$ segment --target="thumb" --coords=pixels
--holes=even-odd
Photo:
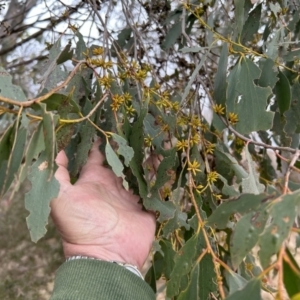
[[[64,184],[70,184],[70,178],[69,173],[67,169],[68,163],[68,159],[64,151],[63,150],[58,153],[58,154],[55,161],[58,166],[58,168],[55,174],[55,178],[58,180],[61,185]]]

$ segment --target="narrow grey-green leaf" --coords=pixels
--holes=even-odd
[[[290,106],[290,109],[284,113],[285,119],[286,119],[286,123],[284,127],[284,132],[285,132],[291,135],[295,133],[300,133],[300,84],[297,82],[292,85],[291,94],[292,92],[292,99],[293,99]]]
[[[278,79],[277,75],[278,73],[278,69],[275,64],[275,63],[272,59],[268,58],[267,59],[263,59],[259,61],[259,65],[261,70],[262,70],[260,77],[258,80],[258,85],[262,87],[269,87],[273,89]]]
[[[237,178],[237,181],[240,182],[243,178],[247,178],[248,176],[247,172],[243,169],[238,162],[235,157],[230,154],[225,152],[221,147],[222,146],[217,145],[215,150],[216,162],[216,167],[219,174],[223,167],[224,168],[225,168],[233,171]],[[222,175],[228,175],[228,171],[227,173]]]
[[[2,163],[3,162],[9,160],[10,152],[13,142],[13,129],[14,129],[16,125],[15,124],[16,122],[7,127],[7,128],[3,134],[2,135],[0,141],[0,167]]]
[[[184,47],[179,50],[184,53],[194,52],[198,52],[202,50],[203,48],[199,46],[196,46],[192,47]]]
[[[225,109],[226,98],[227,80],[226,76],[227,70],[228,52],[228,48],[227,43],[224,43],[222,48],[217,71],[215,78],[214,85],[214,90],[213,95],[215,103],[222,105]],[[214,112],[213,117],[213,126],[220,132],[226,127],[218,115]]]
[[[170,181],[170,175],[168,175],[167,171],[172,169],[174,165],[176,162],[176,148],[174,148],[167,151],[166,150],[166,155],[165,157],[159,165],[156,176],[156,180],[154,185],[151,189],[151,193],[157,195],[158,193],[158,189],[162,187],[169,179]]]
[[[143,203],[146,209],[151,211],[155,211],[159,212],[158,222],[163,222],[172,218],[174,218],[175,213],[176,209],[175,205],[172,202],[168,201],[163,201],[161,200],[157,197],[153,196],[152,198],[151,196],[143,198]]]
[[[88,157],[88,154],[93,144],[93,138],[95,135],[95,128],[88,122],[84,122],[82,123],[79,131],[80,141],[77,146],[76,151],[76,155],[74,161],[72,162],[71,175],[73,176],[77,176],[80,171],[82,167],[86,162]]]
[[[19,176],[19,184],[22,183],[28,174],[28,169],[34,159],[37,159],[39,155],[45,148],[44,138],[43,133],[43,125],[41,121],[40,123],[32,135],[30,139],[27,147],[25,151],[25,162],[23,166],[21,168]]]
[[[26,142],[27,134],[27,129],[21,126],[20,128],[16,130],[14,138],[14,141],[11,150],[10,157],[9,157],[5,172],[5,181],[3,182],[3,186],[0,185],[1,191],[0,196],[3,196],[6,192],[17,175],[17,173],[21,165],[22,160]]]
[[[238,191],[237,190],[234,186],[230,186],[228,185],[228,181],[222,176],[219,174],[218,176],[218,180],[219,178],[223,183],[224,184],[222,189],[222,193],[229,196],[230,197],[236,197],[240,195],[240,192]]]
[[[27,224],[31,237],[32,241],[36,242],[43,237],[46,232],[45,226],[47,225],[50,211],[50,201],[58,196],[59,190],[59,183],[52,174],[52,178],[50,176],[56,168],[54,170],[49,167],[50,163],[48,154],[44,150],[39,158],[33,165],[30,172],[28,178],[30,181],[32,186],[30,191],[25,195],[25,207],[30,213],[26,220],[27,220]]]
[[[170,280],[167,283],[167,296],[171,298],[179,294],[180,290],[180,282],[183,276],[189,273],[193,265],[196,253],[196,248],[198,240],[198,234],[194,234],[178,252],[175,257],[175,265],[173,271],[172,271]]]
[[[279,70],[278,75],[279,80],[277,82],[275,86],[275,91],[276,99],[280,113],[282,114],[286,111],[289,110],[291,101],[291,91],[290,84],[286,76],[280,71]]]
[[[43,91],[45,87],[48,91],[55,87],[58,84],[65,80],[68,74],[68,73],[61,69],[61,67],[57,65],[57,60],[59,57],[61,53],[61,41],[59,38],[53,45],[49,51],[49,53],[48,58],[44,61],[42,63],[39,69],[40,69],[40,74],[42,74],[40,81],[41,82],[40,91]]]
[[[270,206],[270,210],[268,212],[271,219],[270,223],[261,236],[259,242],[260,249],[259,254],[260,260],[263,268],[267,267],[270,259],[272,255],[277,253],[283,242],[287,237],[296,217],[297,210],[299,209],[300,199],[300,191],[298,190],[291,194],[287,194],[283,196],[280,202],[275,203]]]
[[[253,211],[257,208],[270,197],[265,194],[256,195],[250,194],[242,194],[239,198],[222,203],[210,216],[208,219],[208,225],[212,225],[214,224],[220,229],[225,229],[230,216],[235,213],[245,214],[245,213]]]
[[[237,31],[239,35],[242,33],[243,27],[245,22],[244,7],[245,0],[234,0],[235,11],[235,15]]]
[[[128,146],[127,141],[122,137],[116,134],[112,134],[112,138],[113,138],[116,143],[117,141],[118,147],[119,145],[117,152],[118,154],[123,156],[124,158],[124,162],[126,166],[129,166],[129,164],[134,155],[134,151],[133,151],[132,147]]]
[[[241,289],[245,287],[247,283],[247,280],[237,273],[236,273],[232,271],[228,272],[229,271],[225,270],[225,276],[226,280],[229,290],[229,295],[230,295]]]
[[[169,50],[175,43],[180,36],[182,31],[181,21],[180,23],[179,21],[174,23],[166,35],[164,40],[161,45],[161,48],[165,50]]]
[[[264,185],[259,182],[259,176],[256,170],[256,167],[248,150],[248,147],[245,147],[245,156],[248,166],[249,175],[247,178],[243,178],[242,181],[242,187],[243,193],[248,193],[259,194],[263,192],[265,188]]]
[[[283,279],[285,288],[290,298],[298,294],[300,295],[300,267],[288,248],[285,249],[287,255],[289,259],[289,263],[285,260],[283,260]]]
[[[241,39],[241,43],[244,44],[247,42],[252,40],[253,39],[253,35],[257,33],[260,25],[261,11],[262,7],[262,3],[260,3],[252,10],[242,29]]]
[[[191,90],[191,87],[196,77],[203,65],[206,60],[206,58],[209,52],[209,49],[204,55],[203,54],[199,63],[195,69],[194,70],[191,76],[182,96],[182,102],[184,101]]]
[[[233,268],[237,269],[239,265],[247,254],[249,253],[256,244],[258,242],[259,236],[263,231],[266,223],[269,217],[269,215],[265,212],[263,208],[260,208],[260,211],[255,212],[251,212],[243,216],[237,223],[231,236],[230,251]]]
[[[52,112],[48,112],[46,109],[46,104],[42,103],[38,103],[41,108],[43,119],[43,127],[44,137],[45,147],[45,151],[48,157],[47,160],[49,172],[49,179],[53,177],[54,171],[54,167],[56,152],[56,143],[55,128],[58,117],[53,114]]]
[[[227,43],[224,43],[222,48],[217,72],[215,77],[214,86],[214,91],[213,95],[214,97],[215,103],[225,106],[226,100],[226,92],[227,84],[226,77],[228,58],[228,48]]]
[[[199,289],[203,288],[203,286],[200,286],[199,283],[199,264],[195,264],[197,265],[192,269],[190,276],[190,280],[188,285],[186,289],[179,294],[178,299],[179,300],[191,300],[191,299],[195,300],[206,299],[204,298],[199,298]]]
[[[228,300],[234,300],[249,299],[249,297],[254,300],[260,300],[262,299],[260,293],[260,279],[254,278],[245,285],[242,289],[235,292],[225,299]]]
[[[114,151],[109,143],[106,143],[105,150],[106,157],[107,161],[112,168],[113,172],[115,173],[117,177],[121,177],[123,180],[123,185],[128,191],[128,184],[125,179],[123,172],[124,167],[122,163]]]
[[[18,86],[13,84],[12,81],[12,77],[4,68],[0,67],[0,95],[7,98],[17,101],[21,102],[26,101],[26,97],[22,89]]]

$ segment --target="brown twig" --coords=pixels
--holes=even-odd
[[[284,300],[283,291],[284,291],[283,282],[283,257],[285,253],[285,251],[284,246],[281,246],[281,248],[279,252],[277,261],[278,275],[278,298],[275,298],[279,300]]]
[[[289,178],[291,171],[292,167],[296,162],[300,154],[300,152],[297,148],[296,152],[291,161],[286,172],[284,180],[284,185],[283,194],[286,194],[287,193],[289,189],[288,186]]]
[[[0,97],[0,101],[1,101],[8,104],[14,105],[20,107],[29,107],[34,104],[37,103],[39,103],[47,99],[56,92],[63,88],[68,84],[75,74],[79,68],[82,64],[86,64],[85,63],[84,59],[83,61],[79,61],[65,81],[47,93],[39,97],[29,100],[21,102],[8,98],[1,96]]]
[[[291,163],[289,162],[291,161],[286,158],[282,156],[276,151],[274,151],[276,155],[277,156],[282,160],[288,163]],[[300,169],[299,169],[293,165],[289,167],[294,171],[298,173],[300,173]]]

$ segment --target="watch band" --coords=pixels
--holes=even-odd
[[[144,279],[140,271],[139,271],[137,266],[126,263],[119,262],[115,261],[109,261],[96,258],[87,256],[76,255],[78,256],[72,256],[67,258],[66,261],[66,262],[79,259],[90,259],[95,260],[108,262],[116,264],[121,266],[125,268],[133,273],[139,277],[144,280]]]

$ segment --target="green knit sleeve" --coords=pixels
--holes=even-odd
[[[61,265],[56,274],[53,293],[52,294],[51,300],[125,300],[155,300],[155,295],[149,285],[136,275],[123,267],[113,263],[102,261],[83,259],[77,259],[66,262],[62,265]]]

